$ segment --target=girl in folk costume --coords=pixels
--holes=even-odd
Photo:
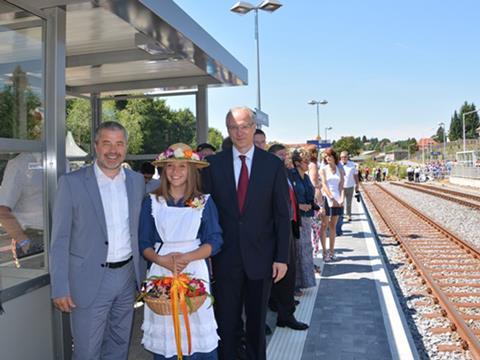
[[[152,264],[148,272],[148,276],[171,276],[175,272],[184,272],[195,278],[209,280],[209,274],[206,259],[218,252],[223,242],[221,229],[218,222],[218,214],[215,204],[209,195],[200,193],[200,177],[197,169],[208,166],[187,144],[173,144],[154,161],[153,165],[162,167],[161,184],[157,190],[145,198],[142,206],[139,229],[139,245],[142,255]],[[191,346],[191,354],[188,353],[187,334],[185,324],[181,322],[181,346],[184,360],[213,360],[218,358],[216,350],[218,343],[217,326],[212,308],[208,299],[199,309],[189,315]],[[172,317],[158,315],[145,305],[144,322],[142,328],[144,332],[142,343],[146,349],[154,353],[154,359],[177,359],[177,348]]]

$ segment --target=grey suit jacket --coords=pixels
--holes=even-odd
[[[93,301],[99,289],[106,268],[101,266],[106,262],[108,246],[108,238],[105,217],[100,193],[93,166],[89,166],[65,175],[60,178],[53,212],[53,225],[49,260],[52,292],[52,298],[71,296],[75,304],[80,307],[88,307]],[[125,169],[126,185],[129,207],[129,221],[131,240],[137,285],[144,279],[146,266],[144,259],[140,256],[138,248],[138,227],[141,205],[145,192],[144,178],[141,174]]]

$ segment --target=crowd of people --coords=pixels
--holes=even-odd
[[[294,313],[303,291],[316,285],[314,254],[321,246],[324,262],[336,261],[335,240],[343,221],[350,222],[352,199],[359,183],[357,168],[343,151],[340,156],[331,148],[319,155],[316,148],[306,147],[290,151],[282,144],[272,144],[266,152],[266,134],[255,126],[253,111],[245,107],[230,109],[226,116],[226,125],[229,136],[219,151],[209,144],[200,144],[194,152],[187,144],[173,144],[152,162],[142,165],[141,174],[121,166],[126,156],[128,134],[122,125],[111,121],[102,123],[95,131],[95,162],[60,178],[54,207],[50,262],[51,283],[53,303],[60,311],[70,313],[74,359],[127,359],[132,325],[135,294],[146,277],[187,273],[196,278],[207,280],[215,300],[213,308],[206,303],[189,315],[188,330],[185,323],[179,324],[182,342],[179,348],[175,321],[169,316],[158,315],[145,305],[142,344],[157,359],[175,359],[179,356],[191,360],[216,359],[266,359],[266,315],[268,306],[278,313],[277,326],[302,331],[310,326],[295,319]],[[160,169],[160,179],[153,179],[156,168]]]
[[[406,170],[407,176],[407,180],[411,182],[425,182],[431,180],[437,180],[442,179],[449,175],[454,163],[440,160],[435,160],[426,163],[422,165],[409,165]]]

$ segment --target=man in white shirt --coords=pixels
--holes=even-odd
[[[230,109],[226,117],[226,125],[234,147],[207,158],[211,165],[203,170],[203,185],[206,193],[210,193],[219,211],[224,243],[220,252],[212,258],[214,281],[213,290],[216,301],[215,311],[221,341],[219,345],[219,360],[231,360],[239,347],[238,333],[240,326],[243,306],[246,314],[246,357],[252,360],[266,360],[265,324],[268,300],[272,282],[278,282],[285,276],[288,261],[290,222],[288,185],[283,163],[277,157],[254,146],[255,123],[252,110],[244,107]]]
[[[61,311],[70,313],[71,326],[74,345],[73,360],[105,359],[127,359],[133,316],[133,307],[135,295],[135,279],[138,287],[145,276],[145,264],[139,253],[138,246],[138,225],[141,203],[145,193],[145,183],[142,175],[121,166],[125,158],[127,149],[127,132],[121,124],[111,121],[102,123],[95,132],[95,143],[96,159],[94,164],[60,177],[53,214],[52,241],[50,255],[50,269],[53,304]]]
[[[345,206],[345,221],[348,222],[351,220],[352,213],[351,212],[352,202],[354,190],[357,192],[359,188],[358,171],[355,163],[349,160],[349,155],[347,151],[342,151],[340,155],[340,159],[344,170],[345,175],[344,180]]]
[[[38,252],[43,250],[43,168],[42,155],[39,153],[22,153],[8,161],[4,174],[0,190],[0,222],[12,240],[12,244],[16,249],[16,255],[19,257],[29,254]]]

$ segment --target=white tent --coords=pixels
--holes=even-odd
[[[67,158],[72,157],[78,157],[87,156],[88,154],[83,149],[78,146],[73,137],[72,133],[68,130],[66,137],[66,154]]]

